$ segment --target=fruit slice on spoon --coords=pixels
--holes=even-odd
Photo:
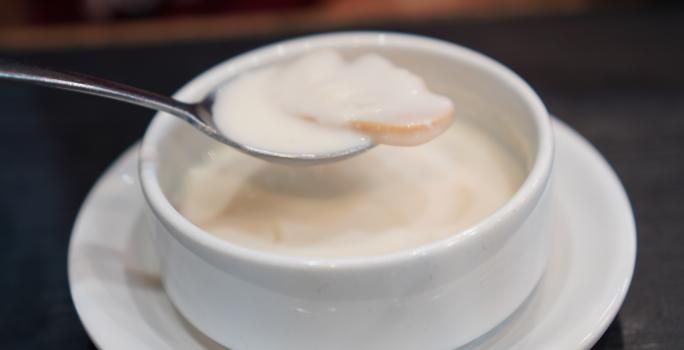
[[[404,146],[411,146],[424,143],[436,137],[451,125],[454,112],[453,104],[448,98],[430,92],[421,78],[402,68],[396,66],[383,57],[373,54],[367,54],[347,63],[338,52],[332,51],[319,51],[300,58],[278,72],[272,91],[274,96],[282,107],[290,113],[321,124],[334,127],[349,128],[372,138],[373,143]]]

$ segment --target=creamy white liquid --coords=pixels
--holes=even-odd
[[[420,78],[377,55],[371,54],[364,55],[355,60],[347,62],[335,51],[318,51],[301,57],[292,62],[264,68],[244,74],[229,82],[217,92],[212,112],[217,126],[226,136],[242,144],[265,150],[292,153],[325,153],[360,147],[372,143],[381,143],[397,145],[414,145],[427,142],[445,130],[451,122],[453,111],[452,103],[448,98],[431,93]]]
[[[236,244],[259,250],[289,255],[321,257],[372,256],[413,248],[453,235],[485,218],[511,197],[523,181],[524,173],[520,164],[486,133],[460,121],[438,138],[427,144],[410,148],[380,147],[346,161],[315,167],[290,167],[264,162],[223,147],[213,151],[209,160],[188,172],[176,203],[178,210],[200,228]]]

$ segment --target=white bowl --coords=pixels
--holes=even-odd
[[[196,164],[213,142],[177,119],[162,113],[157,115],[146,132],[141,150],[140,173],[143,191],[154,218],[157,247],[162,258],[164,286],[174,305],[189,322],[217,342],[232,349],[425,349],[425,344],[433,344],[435,349],[453,349],[474,339],[493,328],[511,314],[534,289],[546,266],[549,234],[549,186],[551,178],[553,142],[549,118],[543,104],[527,84],[505,67],[482,55],[451,43],[412,35],[376,32],[351,32],[311,36],[273,44],[226,61],[194,79],[176,95],[182,100],[197,100],[220,82],[251,68],[275,62],[323,47],[335,48],[348,55],[366,51],[378,52],[425,78],[430,88],[453,98],[461,118],[466,118],[488,130],[504,144],[528,171],[526,179],[514,196],[490,216],[468,229],[441,240],[406,251],[372,257],[317,259],[279,255],[235,245],[201,230],[178,213],[171,202],[186,170]]]

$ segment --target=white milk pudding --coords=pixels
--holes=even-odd
[[[217,92],[213,109],[215,123],[222,133],[239,143],[264,150],[292,153],[325,153],[360,147],[372,143],[411,146],[427,142],[441,133],[451,124],[454,107],[449,99],[430,92],[421,78],[375,54],[368,54],[347,62],[336,51],[319,51],[301,57],[289,63],[259,69],[240,76],[225,85]]]
[[[327,257],[368,256],[384,254],[412,248],[453,235],[490,215],[514,194],[524,179],[524,166],[486,132],[466,122],[459,121],[438,138],[426,144],[409,148],[380,147],[345,161],[313,167],[291,167],[265,162],[224,147],[211,151],[207,161],[190,170],[186,176],[175,205],[184,216],[203,230],[236,244],[258,250],[296,256]]]

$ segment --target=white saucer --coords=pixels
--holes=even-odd
[[[555,230],[550,265],[536,291],[518,311],[500,326],[462,349],[583,349],[591,347],[603,333],[617,313],[630,283],[635,262],[636,236],[633,215],[628,199],[617,177],[607,163],[588,142],[564,124],[554,121],[557,140],[554,198]],[[137,180],[137,146],[124,153],[98,181],[82,206],[74,227],[69,249],[68,270],[72,296],[78,313],[89,335],[100,349],[224,349],[190,326],[170,304],[157,276],[155,258],[143,213],[144,202]]]

